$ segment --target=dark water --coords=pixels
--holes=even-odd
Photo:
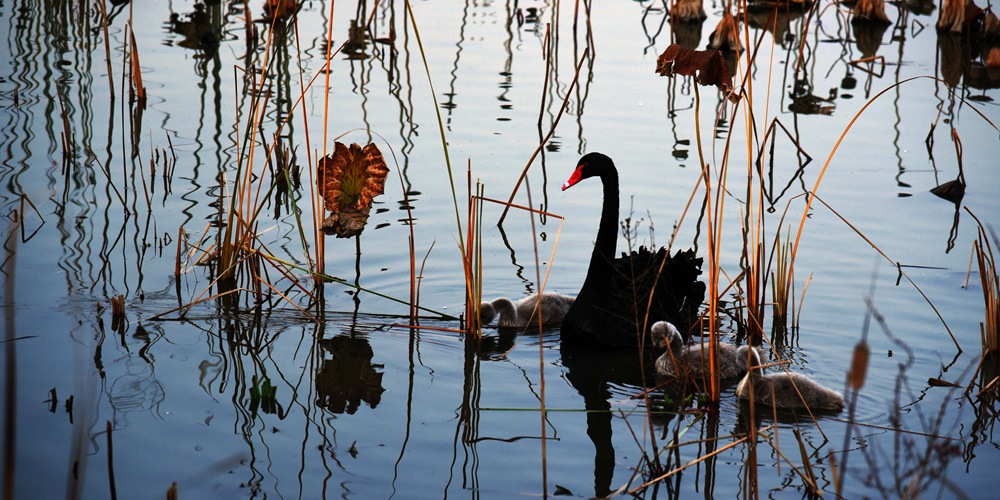
[[[213,279],[186,246],[180,279],[174,277],[179,227],[203,250],[215,240],[220,200],[232,190],[252,103],[243,74],[268,64],[270,96],[255,140],[271,143],[279,123],[304,172],[343,133],[342,142],[376,142],[387,158],[391,173],[360,242],[326,239],[326,272],[404,302],[409,296],[409,202],[418,263],[431,247],[420,285],[421,306],[455,316],[464,308],[464,288],[453,202],[435,109],[440,111],[462,212],[468,164],[490,198],[505,198],[568,94],[570,103],[515,200],[561,216],[535,218],[540,269],[536,272],[531,219],[515,210],[499,231],[499,206],[484,207],[484,295],[517,297],[536,290],[557,244],[546,289],[575,294],[584,278],[601,208],[596,181],[559,191],[581,153],[599,150],[614,157],[621,171],[622,216],[640,220],[639,242],[666,244],[699,178],[692,83],[657,76],[652,69],[672,35],[662,3],[624,2],[591,6],[592,46],[583,21],[573,30],[574,4],[476,2],[416,3],[411,18],[402,3],[335,4],[303,2],[297,32],[255,23],[259,45],[248,50],[243,3],[160,2],[108,7],[112,82],[108,80],[101,12],[96,6],[10,1],[0,6],[0,142],[0,205],[6,218],[4,270],[5,351],[4,427],[14,432],[3,461],[19,498],[108,497],[108,455],[113,448],[114,483],[121,498],[159,497],[176,481],[182,498],[536,496],[563,488],[583,497],[654,479],[643,459],[674,437],[685,445],[659,459],[670,469],[727,446],[750,425],[729,387],[714,413],[675,415],[654,391],[648,413],[634,354],[563,357],[557,331],[512,337],[490,329],[482,346],[449,331],[405,329],[407,306],[335,283],[323,286],[324,322],[313,322],[274,293],[261,307],[226,308],[217,300],[152,319],[200,298]],[[700,88],[701,142],[713,171],[730,166],[720,255],[726,283],[739,274],[747,169],[774,118],[781,123],[768,169],[766,235],[797,227],[810,191],[827,163],[817,194],[857,230],[818,202],[810,208],[796,262],[798,295],[810,275],[797,335],[772,351],[821,383],[841,390],[854,346],[866,332],[872,360],[853,413],[800,422],[764,417],[756,425],[775,437],[752,448],[740,442],[641,493],[647,496],[738,496],[751,477],[765,496],[805,496],[797,431],[820,488],[833,495],[835,459],[846,496],[900,496],[911,483],[925,496],[990,496],[1000,455],[993,434],[996,392],[976,395],[997,373],[991,366],[978,375],[983,299],[976,267],[965,284],[976,227],[965,206],[987,224],[1000,220],[996,85],[977,67],[962,72],[961,44],[934,31],[938,10],[889,6],[885,33],[862,33],[825,2],[812,17],[779,16],[779,40],[753,26],[749,37],[762,40],[750,71],[754,102],[725,107],[713,88]],[[307,267],[293,207],[262,194],[258,231],[272,256]],[[133,30],[148,98],[144,112],[129,104],[125,55]],[[673,246],[707,249],[699,191]],[[958,206],[928,192],[959,174],[952,131],[960,137],[967,192]],[[327,114],[322,69],[330,25],[335,45],[351,42],[331,63]],[[125,295],[127,326],[113,331],[108,298]],[[273,271],[269,278],[301,308],[311,301]],[[558,16],[558,51],[544,58],[545,26]],[[699,43],[703,48],[723,9],[709,3]],[[369,36],[350,39],[352,20],[367,19],[375,9]],[[971,393],[928,384],[931,377],[974,386]],[[834,153],[836,142],[863,105],[887,88],[861,115]],[[308,190],[290,197],[309,217]],[[455,329],[455,321],[424,319],[423,325]],[[800,170],[796,142],[813,160]],[[578,87],[570,81],[587,48]],[[262,146],[254,163],[267,178]],[[262,2],[249,2],[255,20],[262,17]],[[298,105],[301,88],[319,75]],[[256,397],[270,385],[274,397]]]

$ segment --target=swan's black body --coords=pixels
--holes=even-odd
[[[575,171],[563,186],[564,190],[586,178],[598,177],[602,180],[604,194],[601,219],[586,279],[575,301],[563,320],[561,334],[564,343],[590,344],[613,346],[634,346],[648,337],[649,326],[658,321],[668,321],[677,326],[686,341],[689,328],[697,317],[698,309],[704,298],[705,285],[698,280],[702,260],[695,257],[693,250],[679,251],[671,257],[664,248],[652,253],[644,247],[615,259],[618,230],[619,188],[617,169],[610,158],[600,153],[590,153],[581,158]]]

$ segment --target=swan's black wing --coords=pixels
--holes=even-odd
[[[695,256],[693,250],[677,251],[673,257],[662,247],[655,254],[644,247],[616,259],[616,269],[615,288],[618,292],[615,301],[619,310],[629,311],[640,328],[644,322],[647,328],[657,321],[669,321],[677,327],[686,342],[689,337],[690,327],[696,322],[700,306],[704,300],[706,285],[700,281],[702,259]]]
[[[649,327],[657,321],[668,321],[677,326],[687,340],[689,329],[697,319],[699,308],[704,299],[705,284],[699,281],[702,259],[696,258],[693,251],[680,251],[671,257],[663,247],[654,253],[643,247],[615,260],[613,276],[606,289],[600,290],[600,297],[578,297],[574,308],[563,323],[562,336],[564,342],[619,346],[635,346],[644,338],[648,337]]]

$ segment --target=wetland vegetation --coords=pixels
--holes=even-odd
[[[962,1],[764,2],[365,1],[267,0],[39,2],[0,3],[0,211],[3,215],[2,453],[2,498],[228,498],[605,496],[758,498],[762,496],[893,497],[980,497],[992,494],[1000,453],[995,433],[1000,385],[1000,280],[998,276],[1000,23],[988,7]],[[480,306],[506,296],[519,306],[536,293],[576,296],[585,283],[602,211],[600,182],[560,190],[584,155],[595,151],[616,159],[620,204],[613,229],[617,253],[660,248],[700,266],[705,300],[680,300],[681,328],[704,367],[696,376],[662,377],[654,367],[665,346],[566,348],[560,320],[525,326],[481,322]],[[844,409],[781,411],[736,394],[740,378],[718,376],[719,354],[743,343],[757,345],[765,374],[751,373],[747,381],[805,378],[843,395]],[[622,306],[638,339],[650,330],[650,298]],[[670,278],[669,264],[628,275],[628,283]]]

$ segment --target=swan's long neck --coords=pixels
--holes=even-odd
[[[601,218],[587,277],[582,290],[599,289],[606,288],[613,278],[615,256],[618,230],[619,186],[617,171],[612,167],[601,173],[599,177],[603,186],[603,200]]]

